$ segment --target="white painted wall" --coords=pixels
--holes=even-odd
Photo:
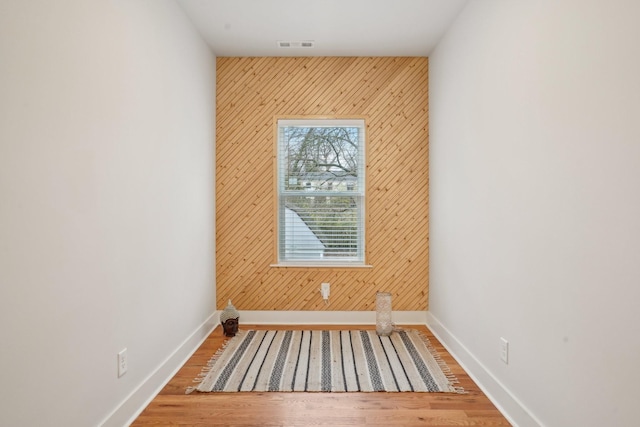
[[[637,385],[640,381],[640,156],[640,2],[632,0],[541,0],[535,1],[486,0],[469,3],[430,58],[430,272],[430,313],[441,326],[541,423],[548,426],[637,426]],[[511,360],[507,366],[498,359],[498,339],[502,336],[511,342]]]
[[[193,30],[180,8],[171,0],[62,1],[2,0],[0,7],[0,334],[0,426],[91,426],[103,422],[119,426],[158,383],[201,336],[215,310],[214,239],[214,127],[215,58]],[[116,353],[127,347],[130,371],[117,379]],[[122,402],[131,407],[118,411]]]

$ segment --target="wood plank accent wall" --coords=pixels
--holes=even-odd
[[[426,310],[428,306],[428,59],[411,57],[306,57],[284,58],[263,57],[259,58],[217,58],[216,247],[217,308],[222,309],[230,298],[239,310],[375,310],[375,293],[379,290],[393,293],[393,310]],[[366,194],[367,200],[366,261],[373,268],[287,268],[270,266],[275,263],[276,216],[274,123],[277,116],[311,116],[339,117],[366,116],[367,146]],[[319,293],[320,282],[331,282],[330,305],[325,305]]]

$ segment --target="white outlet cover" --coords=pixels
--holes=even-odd
[[[509,343],[506,339],[501,337],[500,340],[500,359],[506,364],[510,363],[509,362]]]
[[[328,299],[328,298],[330,294],[330,283],[321,283],[321,289],[320,289],[323,299]]]
[[[127,349],[125,348],[118,353],[118,377],[120,377],[124,375],[127,371],[128,367],[127,354]]]

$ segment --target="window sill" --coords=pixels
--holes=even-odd
[[[338,263],[330,264],[324,263],[320,264],[308,263],[280,263],[276,264],[271,264],[270,267],[273,268],[345,268],[349,269],[356,268],[363,268],[368,269],[373,267],[372,265],[364,264],[352,264]]]

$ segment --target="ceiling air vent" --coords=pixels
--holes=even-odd
[[[313,48],[316,42],[312,41],[278,41],[278,47],[283,48]]]

